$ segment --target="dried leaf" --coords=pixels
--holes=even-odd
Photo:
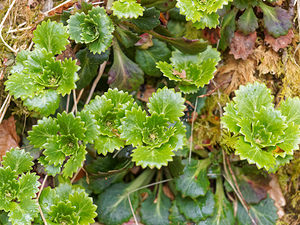
[[[144,89],[143,90],[139,90],[139,92],[137,94],[137,98],[140,100],[144,102],[147,102],[147,104],[150,97],[151,97],[153,92],[155,92],[155,88],[154,88],[150,85],[146,85]]]
[[[238,31],[236,32],[235,32],[234,36],[231,41],[230,46],[230,54],[233,54],[235,59],[241,59],[246,60],[249,55],[253,53],[257,36],[256,32],[250,33],[249,35],[245,35],[242,33]]]
[[[163,191],[166,196],[173,201],[175,199],[174,195],[168,185],[167,184],[163,186]]]
[[[139,36],[141,39],[134,45],[136,46],[140,46],[141,49],[147,49],[152,46],[153,46],[152,35],[151,35],[147,33],[144,33]]]
[[[251,83],[255,81],[256,80],[254,76],[256,65],[256,61],[252,58],[250,58],[246,60],[235,60],[233,56],[228,56],[228,59],[225,61],[223,66],[219,67],[214,79],[214,80],[217,84],[217,85],[222,83],[223,81],[225,84],[222,88],[226,94],[228,94],[237,89],[240,85],[244,85],[250,82]]]
[[[278,209],[277,214],[279,218],[283,217],[285,214],[283,207],[286,205],[286,202],[283,194],[279,184],[278,181],[277,177],[275,175],[271,175],[272,177],[271,182],[270,180],[269,186],[271,187],[268,191],[269,196],[274,200],[274,203],[277,209]]]
[[[281,36],[277,38],[275,38],[266,32],[265,33],[265,41],[272,47],[275,52],[279,51],[279,49],[284,48],[286,48],[290,43],[291,45],[292,40],[294,36],[293,30],[291,29],[290,29],[287,35]]]
[[[259,45],[259,47],[255,49],[253,55],[256,60],[257,65],[257,69],[259,72],[259,74],[264,75],[269,73],[272,74],[276,74],[278,78],[280,75],[284,73],[283,65],[280,57],[275,51],[271,49],[267,49],[264,45]]]
[[[8,149],[13,148],[20,146],[18,144],[20,141],[20,137],[17,135],[16,130],[15,121],[13,116],[12,116],[8,119],[3,121],[0,125],[0,158],[2,161],[2,155],[3,157]]]

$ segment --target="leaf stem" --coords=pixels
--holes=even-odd
[[[45,185],[46,181],[48,177],[48,175],[45,176],[40,189],[38,194],[37,199],[38,200]]]
[[[104,71],[105,67],[107,63],[107,61],[104,61],[101,65],[99,71],[99,72],[95,80],[94,81],[92,86],[88,97],[85,103],[86,104],[88,104],[91,99],[97,85]]]
[[[75,111],[75,115],[77,112],[77,105],[76,90],[74,89],[72,90],[73,96],[73,108],[71,112],[73,113]],[[73,110],[74,108],[74,111]]]
[[[190,142],[189,157],[188,162],[190,165],[192,155],[193,141],[193,134],[194,124],[196,112],[197,107],[198,103],[198,98],[196,98],[196,99],[193,115],[192,120],[191,131]]]

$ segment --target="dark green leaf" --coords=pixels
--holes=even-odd
[[[76,84],[78,89],[81,89],[85,87],[90,84],[93,79],[93,78],[97,76],[98,72],[99,65],[103,63],[104,61],[108,60],[109,52],[108,50],[103,53],[99,54],[94,54],[89,51],[88,48],[86,48],[81,50],[76,53],[76,56],[80,62],[80,66],[81,68],[78,73],[79,77],[79,79]]]
[[[235,18],[238,11],[234,9],[224,16],[221,26],[221,32],[220,30],[221,37],[219,43],[219,48],[224,51],[228,46],[230,42],[232,37],[234,36],[234,32],[236,28],[235,22],[236,24]]]
[[[149,48],[144,50],[142,49],[137,49],[135,59],[136,61],[143,70],[147,75],[156,76],[161,76],[161,73],[162,74],[158,68],[156,68],[156,63],[159,61],[166,61],[170,58],[171,54],[171,52],[165,43],[156,39],[153,39],[153,46]]]
[[[160,20],[159,19],[160,15],[160,11],[155,9],[156,8],[152,7],[150,8],[146,8],[143,14],[143,16],[136,19],[133,19],[130,21],[141,29],[146,30],[151,30],[160,24]]]
[[[256,16],[254,13],[252,8],[248,8],[239,19],[238,22],[238,29],[244,33],[246,35],[255,31],[258,27],[258,21]]]

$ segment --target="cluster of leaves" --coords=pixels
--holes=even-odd
[[[278,6],[274,7],[268,5],[261,0],[254,0],[248,1],[238,0],[234,0],[232,4],[233,8],[226,9],[226,14],[223,19],[221,25],[221,37],[219,47],[221,50],[225,50],[230,45],[231,52],[235,57],[237,59],[241,58],[246,59],[252,52],[254,48],[257,35],[256,31],[259,27],[260,22],[257,15],[261,12],[263,13],[263,24],[265,31],[266,41],[270,43],[275,50],[278,50],[276,46],[268,41],[270,39],[279,38],[280,36],[289,35],[289,31],[292,26],[292,14],[288,11]],[[281,48],[286,47],[290,42],[288,43],[281,43]],[[273,2],[272,0],[268,2]]]
[[[163,73],[167,77],[171,80],[175,80],[178,85],[180,90],[185,93],[194,93],[198,91],[199,87],[204,87],[204,85],[209,83],[209,82],[213,77],[213,75],[216,69],[216,66],[220,60],[220,54],[217,50],[210,47],[210,46],[203,52],[199,53],[196,55],[191,55],[185,54],[177,50],[172,53],[172,57],[170,58],[171,64],[169,64],[166,62],[158,62],[157,66]]]
[[[16,98],[20,98],[24,101],[24,105],[28,107],[30,110],[34,110],[45,116],[52,114],[54,114],[60,103],[60,94],[63,96],[70,93],[72,89],[76,88],[75,82],[79,79],[77,72],[79,68],[76,64],[76,60],[68,59],[60,60],[56,60],[55,55],[59,54],[66,49],[65,46],[69,43],[68,38],[68,34],[65,27],[60,23],[53,22],[49,20],[41,23],[34,32],[33,42],[35,43],[35,49],[32,51],[24,50],[17,54],[16,62],[11,71],[12,74],[5,83],[7,92],[8,91]]]
[[[68,114],[64,112],[62,114],[58,114],[56,118],[44,118],[37,123],[29,133],[29,139],[31,144],[38,148],[42,149],[44,156],[39,158],[39,162],[44,166],[48,174],[53,176],[61,172],[61,167],[63,166],[62,173],[64,177],[70,177],[82,166],[85,159],[86,151],[86,143],[93,143],[93,140],[97,137],[99,129],[93,116],[87,112],[81,112],[76,117],[71,113]]]
[[[0,213],[3,209],[6,212],[8,212],[9,220],[13,225],[29,225],[38,214],[38,202],[34,199],[39,189],[40,184],[38,181],[38,176],[34,173],[30,172],[34,163],[32,162],[32,158],[29,153],[25,153],[25,151],[17,148],[16,149],[12,149],[8,152],[1,163],[3,167],[0,167]]]
[[[175,151],[183,147],[185,134],[185,129],[182,123],[179,119],[183,114],[184,106],[184,100],[180,94],[171,89],[164,88],[159,90],[149,99],[148,108],[151,115],[147,116],[147,112],[137,105],[131,95],[122,91],[110,90],[100,97],[98,96],[86,106],[83,111],[94,115],[97,124],[100,128],[100,133],[95,140],[95,148],[99,154],[105,155],[109,152],[113,152],[116,149],[124,148],[127,145],[131,145],[134,147],[132,155],[132,160],[143,167],[155,167],[159,168],[171,161]]]
[[[257,82],[243,86],[235,92],[236,96],[225,108],[225,112],[222,121],[223,125],[236,136],[238,136],[234,145],[236,150],[235,153],[239,155],[241,159],[246,159],[250,163],[255,163],[259,169],[264,167],[267,171],[271,169],[276,170],[278,166],[286,163],[293,154],[293,151],[299,149],[300,139],[300,132],[299,128],[300,124],[300,98],[289,98],[282,102],[276,110],[272,102],[271,91],[263,84]]]
[[[85,225],[90,224],[95,222],[94,219],[97,215],[96,210],[97,206],[93,204],[92,198],[88,197],[84,190],[78,187],[70,185],[71,184],[64,183],[53,189],[49,187],[45,188],[41,194],[39,199],[39,203],[43,212],[45,218],[48,224],[62,224]]]

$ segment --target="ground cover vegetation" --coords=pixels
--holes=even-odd
[[[211,1],[189,0],[115,0],[95,1],[11,0],[0,4],[1,67],[0,76],[0,224],[8,225],[47,224],[109,225],[130,224],[159,225],[173,224],[222,225],[245,225],[300,224],[299,146],[300,142],[300,64],[298,20],[300,1],[224,0]]]

